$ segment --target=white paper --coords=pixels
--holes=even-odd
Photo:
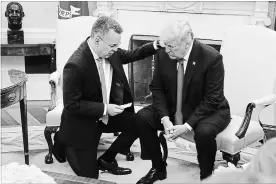
[[[133,103],[130,103],[126,104],[120,106],[125,109],[126,108],[130,107],[132,104]]]

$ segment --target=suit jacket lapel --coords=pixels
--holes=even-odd
[[[123,68],[123,67],[118,64],[119,62],[115,59],[117,58],[112,57],[107,59],[111,65],[111,66],[113,69],[113,75],[115,75],[120,79],[124,86],[124,90],[125,88],[129,93],[130,91],[130,90],[127,79],[126,80],[125,74]]]
[[[101,83],[100,78],[97,67],[96,62],[90,49],[88,45],[87,40],[86,41],[85,40],[81,46],[83,47],[86,59],[86,63],[87,67],[91,69],[91,76],[94,80],[95,78],[96,85],[99,89],[100,91],[101,89]]]
[[[197,58],[198,52],[199,50],[197,41],[195,40],[193,44],[193,45],[188,61],[184,77],[183,94],[182,98],[182,102],[184,102],[187,95],[187,90],[192,77],[195,71],[197,64]]]

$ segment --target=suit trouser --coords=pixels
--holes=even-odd
[[[94,133],[94,139],[92,145],[87,145],[87,148],[83,149],[76,149],[72,147],[66,147],[65,152],[66,158],[69,164],[75,173],[79,176],[94,178],[98,178],[99,174],[97,159],[97,150],[99,142],[102,132],[122,132],[112,144],[107,151],[110,151],[114,153],[119,153],[126,149],[130,148],[134,141],[138,138],[138,134],[136,132],[134,124],[136,119],[135,118],[135,114],[130,112],[125,112],[118,115],[109,118],[108,124],[106,125],[101,122]]]
[[[213,117],[209,117],[197,123],[197,125],[194,130],[195,135],[194,138],[198,155],[198,159],[200,170],[200,174],[201,180],[211,175],[214,167],[215,157],[217,149],[217,145],[215,139],[218,133],[220,133],[223,129],[214,124],[209,121]],[[152,162],[153,167],[157,168],[164,169],[164,163],[162,163],[162,154],[160,146],[160,142],[157,134],[157,130],[162,130],[163,126],[160,121],[155,111],[152,106],[148,106],[137,113],[137,129],[139,132],[139,136],[142,144],[143,144],[146,151]]]

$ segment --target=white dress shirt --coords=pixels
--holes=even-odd
[[[106,84],[107,101],[109,104],[110,96],[111,86],[113,73],[113,69],[110,64],[107,60],[103,58],[99,58],[99,57],[93,50],[89,42],[89,40],[87,40],[88,45],[91,51],[95,61],[97,68],[98,69],[99,65],[98,67],[99,63],[96,61],[99,59],[101,59],[103,63],[104,73]],[[106,115],[107,113],[107,104],[105,104],[104,111],[103,115]],[[91,39],[90,37],[89,39]]]
[[[189,58],[193,45],[193,40],[192,43],[189,49],[187,54],[184,56],[183,69],[185,70],[183,70],[184,72],[184,76],[185,74],[185,73],[187,65]],[[191,132],[192,128],[188,123],[187,123],[184,124]],[[169,117],[167,116],[163,116],[165,117],[161,118],[161,122],[168,118],[169,120]],[[179,65],[179,63],[177,63],[177,68],[175,69],[178,69]]]
[[[111,83],[112,83],[113,69],[110,64],[106,59],[102,58],[101,59],[103,60],[103,65],[105,77],[107,93],[107,101],[108,103],[110,99]],[[94,52],[90,44],[90,39],[92,38],[89,38],[89,40],[87,40],[88,45],[91,51],[98,69],[98,62],[95,60],[100,59],[98,55]],[[158,49],[157,45],[157,41],[154,41],[153,45],[155,50],[157,50]],[[105,104],[104,112],[103,115],[106,115],[107,113],[107,104]]]

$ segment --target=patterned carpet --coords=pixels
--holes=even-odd
[[[1,109],[1,126],[4,127],[16,126],[21,125],[20,109],[16,107],[10,107],[12,108]],[[37,126],[44,125],[46,122],[46,117],[47,109],[49,108],[33,107],[28,107],[27,109],[28,125],[31,126]]]
[[[1,140],[2,152],[8,152],[21,151],[23,150],[22,139],[20,112],[19,106],[15,105],[1,110]],[[47,150],[48,148],[46,141],[44,137],[44,132],[46,115],[48,107],[48,102],[41,103],[33,102],[28,102],[28,115],[29,149],[32,150]],[[174,143],[168,142],[169,154],[170,157],[179,159],[188,160],[194,163],[198,163],[197,162],[196,154],[197,155],[194,143],[191,143],[187,141],[184,149],[180,149],[175,147]],[[100,142],[99,149],[103,150],[109,147],[116,137],[113,136],[113,134],[103,134]],[[241,164],[249,161],[259,148],[254,146],[242,151],[242,155]],[[132,151],[136,152],[140,152],[140,145],[138,140],[134,142],[131,148]],[[217,161],[222,161],[222,157],[220,152],[217,152]]]

